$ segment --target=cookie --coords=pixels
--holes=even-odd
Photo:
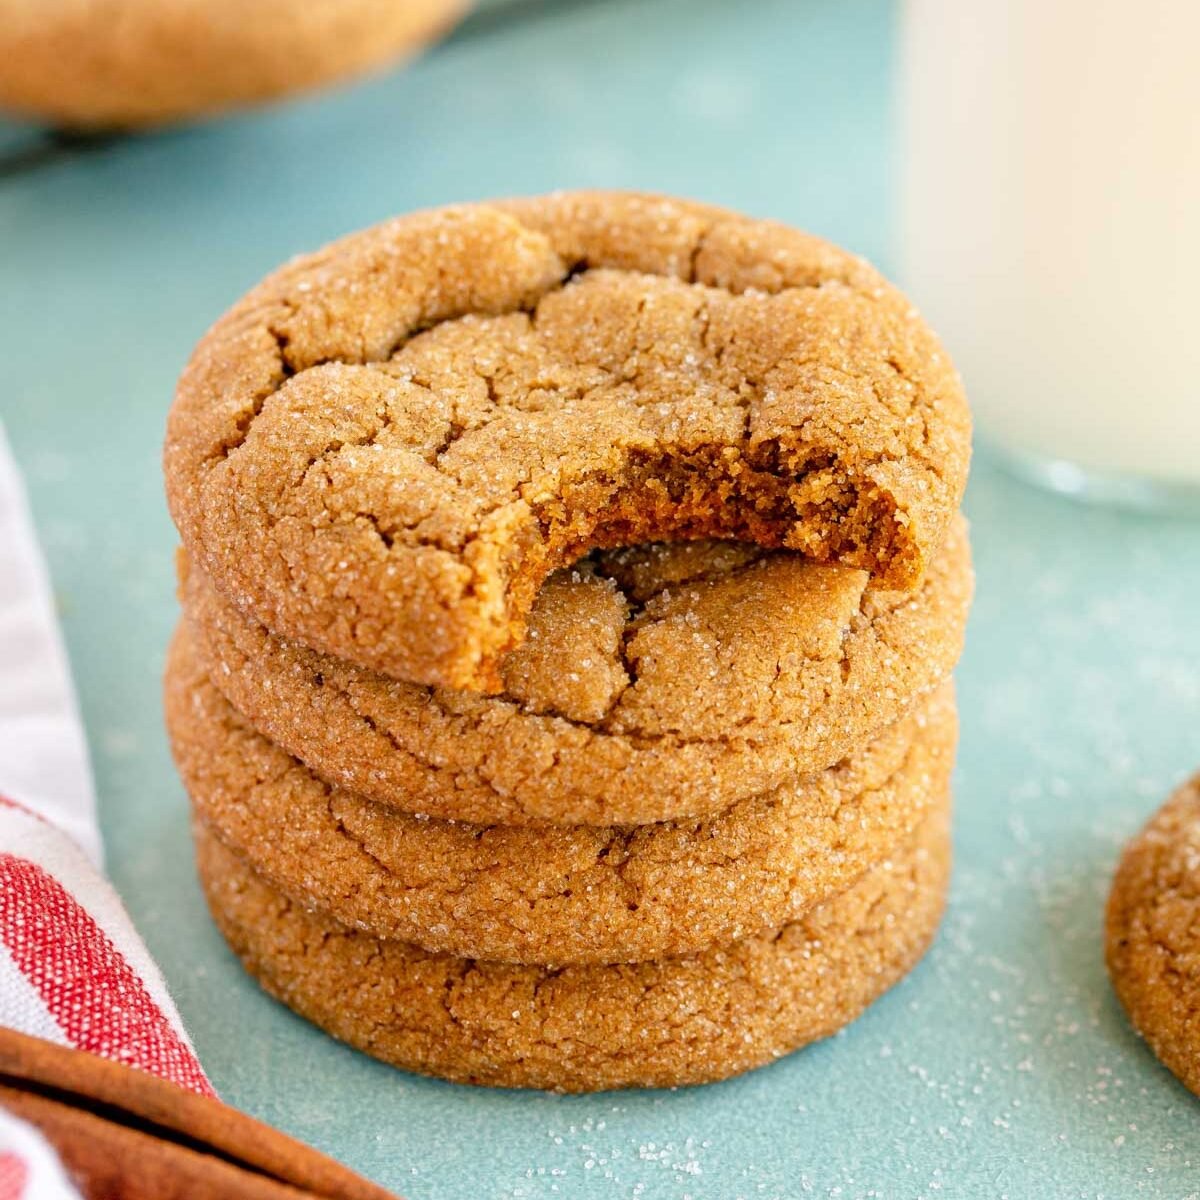
[[[257,0],[250,4],[221,0],[0,0],[0,108],[59,125],[80,129],[149,127],[267,100],[374,69],[421,46],[450,26],[465,9],[464,0]]]
[[[229,944],[264,988],[302,1015],[353,1046],[406,1069],[469,1083],[578,1092],[637,1086],[665,1087],[723,1079],[769,1062],[845,1026],[914,966],[934,935],[942,910],[949,870],[948,806],[945,801],[922,823],[914,840],[835,899],[775,933],[746,939],[693,956],[627,965],[554,968],[508,965],[426,953],[402,942],[380,940],[296,904],[274,889],[200,826],[195,830],[200,874],[212,914]]]
[[[181,591],[194,643],[214,682],[254,725],[327,779],[390,806],[447,819],[513,824],[539,820],[607,825],[657,821],[708,814],[836,763],[904,714],[915,700],[948,676],[960,653],[973,581],[965,525],[959,517],[916,595],[866,590],[865,572],[806,563],[795,555],[737,543],[690,542],[600,554],[550,577],[531,611],[529,638],[504,664],[504,695],[491,697],[401,683],[278,637],[220,597],[198,569],[184,569]]]
[[[1125,849],[1116,872],[1107,906],[1105,935],[1106,961],[1115,991],[1132,1023],[1157,1056],[1192,1091],[1200,1095],[1200,774],[1176,792]]]
[[[702,821],[631,827],[485,826],[407,817],[320,782],[306,767],[250,728],[204,677],[182,632],[173,643],[166,681],[166,714],[175,758],[199,819],[268,881],[302,904],[314,904],[344,923],[433,951],[511,962],[550,963],[625,962],[682,954],[782,925],[843,889],[909,837],[921,817],[948,792],[957,729],[953,694],[948,686],[844,764]]]
[[[522,639],[529,610],[544,578],[592,548],[707,537],[745,540],[868,571],[877,586],[909,591],[919,583],[959,504],[968,468],[970,420],[958,377],[937,341],[905,298],[860,259],[795,230],[696,204],[630,193],[561,193],[543,198],[431,210],[384,223],[288,265],[253,290],[205,335],[182,376],[168,422],[164,461],[169,504],[185,545],[219,591],[274,632],[398,679],[469,690],[499,691],[501,661]]]
[[[0,1025],[0,1092],[6,1112],[18,1112],[42,1128],[79,1190],[24,1182],[7,1153],[1,1178],[23,1183],[19,1192],[9,1187],[7,1200],[205,1200],[399,1200],[395,1196],[306,1145],[207,1094],[195,1092],[171,1078],[105,1055]],[[75,963],[73,994],[88,981],[86,959],[73,956]],[[119,990],[113,995],[126,1022],[138,1020]],[[81,1003],[78,1019],[85,1023],[100,1015]],[[47,965],[44,977],[66,982],[60,968]],[[144,1051],[155,1043],[138,1039],[126,1045]],[[66,926],[56,924],[59,937],[71,938]],[[126,1034],[135,1036],[136,1026],[125,1025]],[[88,1045],[103,1044],[103,1039],[91,1037]],[[21,1013],[10,1007],[8,1020]],[[142,1039],[152,1032],[143,1026]]]

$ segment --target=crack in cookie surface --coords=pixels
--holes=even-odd
[[[529,608],[544,577],[589,549],[670,538],[735,537],[862,569],[888,586],[914,587],[958,503],[966,470],[969,423],[957,378],[930,333],[900,295],[858,259],[784,228],[652,197],[582,195],[419,214],[355,236],[270,278],[204,340],[183,378],[171,418],[166,454],[169,496],[184,539],[225,594],[276,631],[402,679],[496,691],[501,660],[522,638]]]

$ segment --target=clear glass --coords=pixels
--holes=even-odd
[[[963,374],[981,431],[1028,478],[1079,497],[1200,513],[1200,4],[1167,0],[905,0],[900,64],[901,276],[914,300],[940,333]]]

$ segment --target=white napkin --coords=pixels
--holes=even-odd
[[[19,799],[67,832],[98,867],[103,863],[88,756],[45,566],[33,536],[32,525],[20,480],[0,423],[0,794]]]
[[[102,853],[88,753],[44,563],[36,542],[21,481],[0,424],[0,1025],[108,1057],[163,1076],[202,1094],[213,1094],[160,974],[111,885],[101,873]],[[55,1164],[53,1152],[29,1125],[0,1110],[0,1200],[56,1200],[77,1195]]]

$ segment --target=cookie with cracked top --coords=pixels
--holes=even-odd
[[[1191,1091],[1200,1095],[1200,778],[1199,774],[1175,792],[1135,838],[1126,846],[1115,874],[1107,906],[1105,933],[1106,962],[1114,989],[1131,1022],[1161,1060]]]
[[[143,128],[192,119],[306,90],[380,67],[423,46],[452,25],[465,12],[465,0],[258,0],[248,4],[225,0],[0,0],[0,108],[69,128],[94,130]]]
[[[859,258],[787,227],[684,201],[618,192],[564,194],[416,213],[359,233],[281,268],[220,319],[201,342],[183,374],[168,423],[164,466],[170,507],[187,548],[221,593],[272,631],[398,679],[476,691],[499,691],[502,659],[523,640],[528,612],[545,577],[593,548],[695,538],[736,538],[863,570],[882,588],[916,588],[959,505],[968,468],[970,419],[958,377],[938,342],[905,298]]]
[[[957,729],[953,692],[948,684],[837,768],[780,787],[709,819],[630,827],[484,826],[406,817],[322,782],[294,758],[252,730],[202,674],[182,629],[172,645],[166,683],[166,712],[173,753],[199,820],[264,878],[298,903],[317,906],[348,925],[435,951],[499,961],[564,964],[626,962],[683,954],[783,925],[836,894],[906,841],[927,812],[948,793]]]
[[[687,542],[602,553],[550,578],[532,607],[529,638],[504,662],[504,693],[495,698],[401,683],[276,636],[223,599],[198,570],[183,566],[181,592],[193,644],[213,681],[253,725],[329,781],[402,811],[483,823],[629,824],[708,815],[844,759],[948,676],[960,653],[973,580],[965,524],[958,517],[916,594],[872,592],[862,571],[807,563],[795,555],[737,543]]]
[[[940,920],[949,873],[948,798],[944,798],[908,843],[842,894],[773,934],[750,937],[696,955],[631,964],[560,967],[523,966],[429,954],[403,942],[378,939],[286,898],[199,825],[195,830],[200,875],[215,922],[247,970],[275,997],[341,1040],[396,1066],[465,1083],[582,1092],[639,1086],[666,1087],[719,1080],[761,1066],[844,1027],[914,967],[930,943]]]

